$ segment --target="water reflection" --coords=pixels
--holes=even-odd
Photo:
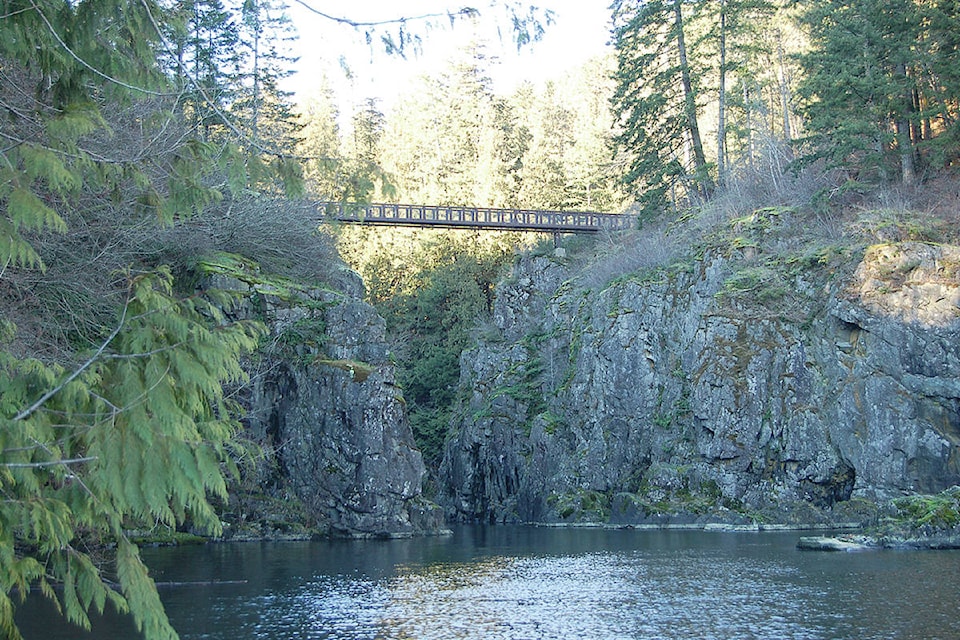
[[[162,594],[172,620],[185,640],[306,639],[473,639],[778,638],[802,640],[836,638],[960,638],[956,599],[960,589],[960,553],[803,554],[795,549],[797,534],[749,534],[472,528],[459,530],[453,538],[399,541],[225,545],[186,549],[145,550],[144,556],[160,580],[247,582],[164,590]],[[99,620],[96,632],[86,636],[50,627],[49,620],[26,616],[24,630],[28,640],[71,638],[137,638],[119,619]]]
[[[702,557],[676,557],[674,563],[653,562],[644,554],[593,553],[574,557],[509,559],[500,558],[475,565],[448,565],[398,576],[388,584],[389,602],[384,605],[375,638],[633,638],[690,637],[711,638],[754,637],[809,638],[824,637],[823,631],[804,622],[806,593],[780,578],[792,570],[719,559],[704,565]]]

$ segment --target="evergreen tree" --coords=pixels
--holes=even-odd
[[[913,114],[911,135],[924,159],[931,168],[939,170],[956,163],[960,156],[960,4],[954,0],[922,0],[917,3],[922,28],[917,49],[923,53],[922,64],[909,71],[914,81]]]
[[[285,12],[286,6],[281,0],[242,0],[240,10],[238,50],[242,56],[237,95],[231,106],[231,111],[243,136],[242,143],[250,159],[249,172],[254,183],[267,190],[276,189],[277,185],[270,185],[271,176],[276,175],[281,179],[283,188],[288,191],[299,183],[300,166],[289,159],[299,143],[301,124],[298,120],[288,92],[280,89],[280,81],[292,73],[290,66],[295,60],[288,52],[288,42],[295,37],[295,31]]]
[[[709,65],[714,71],[707,76],[716,79],[716,157],[717,179],[721,185],[729,180],[738,158],[729,144],[729,134],[732,129],[747,139],[747,155],[750,150],[750,143],[757,132],[769,133],[769,114],[773,111],[764,96],[773,78],[767,69],[771,66],[771,38],[767,35],[778,31],[773,23],[776,7],[767,0],[721,0],[705,4],[702,16],[705,30],[699,41],[699,48],[708,59],[714,61]],[[783,142],[789,143],[789,136]]]
[[[420,231],[421,236],[428,234],[426,241],[414,242],[407,238],[377,234],[380,246],[363,269],[372,299],[387,322],[390,333],[398,338],[395,351],[401,365],[397,376],[402,386],[412,429],[427,463],[434,468],[439,464],[455,400],[460,372],[460,355],[470,344],[470,328],[476,322],[488,317],[492,309],[494,287],[504,267],[512,261],[516,239],[510,234],[499,234],[492,238],[458,232],[441,232],[431,233]]]
[[[517,203],[521,208],[559,210],[564,209],[567,201],[566,187],[567,183],[566,169],[564,162],[568,149],[574,144],[574,116],[557,94],[557,87],[551,81],[544,92],[524,112],[525,124],[531,135],[531,142],[522,159],[521,182]]]
[[[380,110],[376,99],[368,99],[363,108],[354,115],[350,135],[345,142],[345,160],[339,171],[338,189],[335,198],[350,202],[360,202],[378,200],[390,200],[394,194],[393,186],[380,165],[381,143],[384,134],[385,116]]]
[[[730,80],[725,102],[725,129],[723,139],[726,156],[725,166],[728,179],[737,177],[737,169],[745,170],[748,175],[758,175],[760,161],[775,162],[781,157],[785,162],[792,157],[791,146],[794,136],[798,133],[795,84],[800,72],[796,62],[797,53],[804,47],[805,40],[787,9],[762,0],[742,0],[736,3],[728,1],[728,44],[727,70]],[[775,169],[781,173],[785,166],[782,162]]]
[[[0,637],[19,638],[13,615],[17,604],[35,589],[55,602],[70,622],[89,627],[89,614],[110,607],[129,612],[147,639],[175,638],[150,576],[125,532],[131,527],[178,526],[188,521],[214,534],[220,526],[208,496],[224,495],[237,412],[223,392],[224,384],[242,378],[238,358],[257,343],[258,328],[225,320],[220,304],[174,296],[170,269],[143,264],[113,277],[117,284],[96,304],[73,309],[89,292],[59,289],[55,292],[70,314],[68,326],[44,335],[41,349],[14,321],[36,322],[34,314],[15,315],[13,301],[44,296],[43,272],[48,262],[60,263],[60,246],[84,246],[106,221],[127,231],[186,216],[223,195],[208,185],[219,170],[212,146],[184,134],[172,115],[175,93],[158,61],[168,24],[162,8],[149,2],[118,5],[107,0],[22,2],[0,1],[0,100],[6,111],[0,155],[0,262],[5,294],[0,333]],[[94,257],[80,269],[99,273],[103,261]],[[88,552],[87,544],[100,545],[96,563]]]
[[[202,139],[210,140],[217,134],[220,139],[224,139],[224,115],[234,98],[234,91],[239,71],[240,60],[238,51],[239,31],[233,16],[219,0],[182,0],[174,7],[170,33],[175,60],[170,61],[171,72],[180,84],[180,107],[191,126],[198,128]]]
[[[571,129],[563,160],[565,178],[563,208],[567,210],[584,210],[608,212],[619,212],[623,209],[624,197],[611,162],[612,136],[612,116],[610,101],[613,91],[612,77],[614,61],[612,56],[590,60],[581,67],[569,73],[557,83],[557,94],[571,113]]]
[[[906,184],[914,183],[916,149],[911,130],[917,123],[914,106],[915,74],[924,53],[920,49],[920,16],[912,0],[829,0],[809,4],[802,18],[810,33],[813,48],[803,59],[806,75],[801,85],[810,143],[813,149],[812,158],[825,157],[834,165],[850,169],[860,181],[888,181],[897,176]]]
[[[491,81],[484,67],[487,61],[480,45],[474,42],[437,77],[424,79],[424,88],[400,102],[389,119],[385,139],[390,141],[383,151],[383,167],[395,180],[401,198],[417,203],[488,206],[502,202],[501,197],[491,186],[505,173],[502,163],[503,131],[496,123],[504,121],[502,109],[492,92]]]
[[[682,0],[654,0],[643,3],[621,0],[614,4],[614,43],[617,54],[616,86],[613,102],[617,131],[616,146],[630,158],[623,178],[627,187],[637,195],[648,213],[655,214],[663,208],[676,189],[682,189],[688,197],[701,198],[712,189],[712,182],[700,130],[698,107],[700,97],[699,80],[702,74],[693,67],[693,58],[687,44],[690,13],[700,9],[699,3],[688,7]]]
[[[322,200],[333,200],[341,198],[340,177],[343,173],[344,160],[341,158],[339,125],[337,121],[338,113],[333,93],[325,80],[313,96],[301,108],[300,119],[304,124],[301,134],[302,138],[297,151],[300,156],[306,158],[304,162],[304,175],[309,191]]]

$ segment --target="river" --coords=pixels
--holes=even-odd
[[[801,533],[742,533],[505,527],[459,527],[452,536],[420,539],[227,544],[143,550],[143,555],[159,583],[199,583],[160,587],[168,613],[183,640],[390,639],[592,639],[694,638],[705,639],[960,639],[960,552],[877,551],[853,553],[798,552],[795,545]],[[50,606],[34,603],[17,616],[27,640],[94,639],[125,640],[139,637],[128,620],[113,614],[97,620],[90,634],[59,624]]]

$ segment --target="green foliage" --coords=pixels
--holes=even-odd
[[[202,140],[223,140],[229,127],[222,116],[224,107],[237,97],[237,81],[242,63],[241,51],[238,46],[240,39],[239,29],[231,14],[220,0],[179,0],[175,5],[167,31],[172,45],[171,59],[166,62],[180,85],[180,96],[178,106],[192,129],[196,129]]]
[[[604,522],[609,518],[611,509],[611,494],[587,489],[579,489],[563,493],[551,493],[547,500],[547,504],[554,509],[560,519],[569,522]]]
[[[527,436],[529,435],[535,418],[540,417],[546,421],[545,428],[555,430],[557,425],[556,421],[551,423],[545,396],[543,378],[544,364],[540,348],[544,335],[528,335],[522,339],[526,357],[502,373],[503,384],[492,392],[491,397],[506,396],[525,407],[525,420],[521,426]]]
[[[173,294],[173,273],[158,260],[165,223],[178,225],[247,186],[254,163],[238,151],[245,135],[225,120],[211,85],[200,114],[200,76],[169,78],[185,69],[171,61],[169,13],[153,2],[0,2],[0,101],[5,107],[0,158],[0,276],[3,280],[3,341],[0,345],[0,637],[19,638],[13,616],[19,602],[34,590],[57,602],[66,619],[87,628],[90,615],[109,607],[129,612],[146,638],[175,638],[153,584],[126,530],[190,526],[216,535],[221,525],[209,499],[226,497],[225,475],[232,472],[239,407],[225,394],[224,386],[242,381],[239,358],[255,347],[262,331],[256,324],[230,322],[223,313],[231,294],[181,298]],[[282,160],[264,162],[258,180],[296,187],[297,168]],[[230,138],[207,135],[214,114]]]
[[[941,493],[932,495],[914,495],[896,499],[892,503],[898,511],[896,518],[897,523],[907,525],[911,528],[930,527],[937,529],[951,529],[960,525],[960,487],[955,486]]]
[[[609,59],[598,59],[538,91],[527,83],[508,96],[495,94],[489,75],[489,59],[480,46],[470,43],[441,75],[424,80],[413,94],[403,97],[392,114],[384,120],[377,165],[358,166],[380,166],[390,177],[393,197],[404,202],[479,206],[614,211],[621,211],[624,198],[609,167],[610,111],[606,100],[610,90]],[[379,186],[386,177],[369,170],[365,172]]]
[[[854,0],[804,3],[803,24],[810,32],[813,48],[801,58],[806,72],[800,87],[811,147],[809,158],[826,158],[831,164],[848,169],[858,182],[869,184],[896,180],[911,184],[924,165],[940,170],[960,155],[955,107],[960,91],[957,70],[957,27],[960,23],[960,11],[955,2],[920,3],[909,0]]]
[[[355,246],[348,245],[349,234],[345,233],[342,249],[346,258],[356,265],[368,287],[368,296],[387,322],[387,329],[395,343],[394,354],[398,362],[398,378],[403,389],[413,431],[428,463],[435,464],[439,462],[459,382],[461,353],[471,344],[471,326],[491,313],[493,290],[503,267],[514,259],[514,243],[508,235],[485,243],[476,235],[465,236],[456,232],[432,234],[421,230],[420,241],[395,233],[387,234],[362,230]]]
[[[0,352],[0,491],[4,495],[0,515],[0,626],[8,637],[18,637],[11,617],[16,598],[25,596],[35,583],[46,596],[59,601],[68,620],[88,628],[90,611],[101,612],[108,601],[119,611],[130,611],[147,638],[175,637],[148,574],[124,529],[160,523],[173,528],[188,521],[211,534],[218,534],[221,526],[207,495],[227,497],[222,464],[231,469],[230,445],[239,424],[234,420],[238,408],[226,397],[222,385],[243,379],[238,357],[255,347],[261,330],[252,324],[225,322],[220,308],[199,298],[181,300],[173,297],[170,273],[162,271],[128,277],[128,298],[113,329],[95,350],[70,370]],[[78,542],[116,543],[110,571],[96,566]],[[63,586],[59,595],[51,585]]]
[[[696,196],[709,189],[711,178],[700,135],[697,109],[701,74],[694,67],[695,57],[689,43],[689,22],[695,19],[704,3],[684,3],[679,0],[657,0],[643,3],[621,1],[614,3],[614,44],[617,51],[616,88],[612,99],[619,130],[616,143],[618,149],[627,153],[630,158],[622,179],[629,190],[638,196],[647,215],[655,215],[663,209],[679,189]],[[691,163],[684,160],[684,145],[692,140],[693,157]]]
[[[914,3],[909,0],[859,0],[855,2],[812,3],[803,17],[810,29],[815,47],[804,59],[807,72],[801,87],[807,102],[805,111],[812,134],[811,139],[819,154],[842,166],[852,163],[876,179],[878,170],[884,180],[896,174],[897,153],[890,154],[896,145],[894,122],[906,118],[912,106],[908,98],[910,89],[905,70],[911,56],[910,43],[916,42],[918,26]]]
[[[316,365],[333,367],[339,369],[348,373],[351,380],[358,383],[362,383],[375,371],[374,367],[366,363],[353,360],[342,359],[336,360],[320,357],[314,359],[313,363]]]

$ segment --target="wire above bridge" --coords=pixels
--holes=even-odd
[[[634,216],[576,211],[554,211],[468,207],[372,203],[364,204],[333,202],[319,202],[316,207],[324,219],[354,224],[470,229],[501,230],[556,233],[596,233],[602,231],[617,231],[632,228],[636,223]]]

